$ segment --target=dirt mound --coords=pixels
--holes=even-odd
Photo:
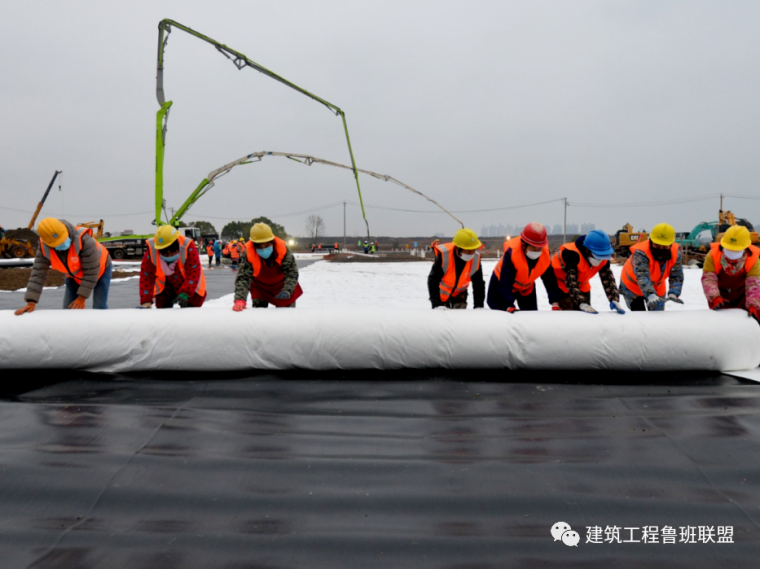
[[[19,228],[17,229],[10,229],[6,230],[6,236],[8,239],[25,240],[30,241],[34,247],[38,246],[39,237],[35,232],[29,229],[25,228]]]
[[[4,269],[0,270],[0,290],[13,291],[26,287],[32,270],[27,268],[14,268],[10,269]],[[64,275],[58,271],[50,270],[47,275],[44,287],[58,287],[64,285]],[[112,273],[112,279],[131,277],[138,276],[140,273],[132,272],[126,272],[114,270]]]

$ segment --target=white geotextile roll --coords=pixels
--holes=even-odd
[[[640,313],[590,315],[582,313],[541,311],[510,314],[488,310],[466,311],[355,309],[248,309],[238,314],[228,309],[138,310],[42,310],[16,317],[12,311],[0,311],[0,369],[48,368],[116,372],[163,370],[196,371],[311,369],[447,369],[664,370],[696,370],[715,371],[748,370],[760,365],[760,326],[742,310]]]

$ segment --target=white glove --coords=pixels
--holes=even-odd
[[[447,307],[443,305],[433,308],[435,309],[438,310],[447,310]]]
[[[619,314],[625,314],[626,312],[622,305],[619,301],[611,301],[610,304],[610,308],[615,311]]]
[[[675,303],[683,305],[684,301],[679,298],[673,293],[671,292],[672,293],[668,293],[666,300],[669,301],[675,302]]]
[[[140,308],[144,309],[148,309],[152,308],[152,302],[146,302],[141,304]]]
[[[648,309],[651,310],[655,308],[659,303],[665,302],[664,298],[660,297],[656,294],[651,294],[647,297],[646,304]]]
[[[588,304],[584,303],[583,303],[579,305],[580,310],[587,313],[592,314],[598,314],[598,311]]]

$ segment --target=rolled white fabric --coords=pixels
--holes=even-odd
[[[637,370],[651,371],[686,370],[723,371],[755,369],[760,363],[760,326],[742,310],[635,313],[620,315],[612,312],[596,315],[566,312],[519,312],[512,314],[487,310],[280,309],[250,309],[237,313],[227,309],[37,311],[17,317],[10,311],[0,311],[0,369],[76,369],[104,372],[132,372],[157,370],[198,371],[373,369],[438,369]]]

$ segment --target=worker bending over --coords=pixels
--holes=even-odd
[[[467,307],[468,285],[473,284],[474,308],[483,309],[485,297],[485,285],[481,265],[481,257],[477,250],[481,247],[481,243],[474,231],[466,228],[457,231],[452,242],[434,246],[435,260],[428,278],[428,286],[431,304],[433,309],[463,309]]]
[[[93,309],[106,309],[111,278],[112,266],[109,252],[93,237],[91,228],[75,227],[67,221],[53,218],[45,218],[38,224],[38,233],[40,237],[39,250],[36,256],[25,294],[26,306],[16,311],[16,316],[34,310],[42,292],[49,268],[65,274],[65,290],[63,300],[63,309],[85,309],[85,301],[93,295]]]
[[[582,311],[593,314],[599,313],[590,304],[591,279],[594,275],[599,274],[607,297],[610,302],[610,308],[621,314],[626,313],[619,301],[619,294],[609,262],[614,251],[610,243],[609,237],[601,230],[594,230],[585,235],[578,237],[575,242],[562,245],[551,261],[559,285],[559,305],[562,310]]]
[[[270,226],[264,223],[256,223],[250,230],[250,241],[245,244],[245,252],[241,257],[240,267],[235,282],[234,311],[243,311],[246,307],[246,298],[250,292],[252,308],[267,308],[269,304],[279,307],[296,307],[296,300],[304,293],[298,281],[299,275],[295,259],[284,240],[274,236]]]
[[[703,290],[711,309],[739,308],[747,310],[751,316],[760,322],[760,264],[757,260],[760,256],[760,248],[751,245],[751,237],[747,228],[739,225],[729,227],[719,243],[713,243],[704,263],[702,279]]]
[[[154,237],[146,240],[147,248],[142,260],[139,288],[141,307],[150,308],[155,297],[156,309],[172,308],[175,303],[182,308],[203,306],[206,296],[206,283],[198,250],[193,240],[181,235],[177,229],[169,225],[162,225],[157,230]]]
[[[675,241],[675,229],[668,224],[662,223],[654,227],[648,239],[630,247],[631,255],[625,263],[621,276],[620,292],[624,297],[629,308],[633,311],[663,311],[667,301],[684,304],[680,299],[684,278],[680,247]],[[668,279],[669,289],[665,286]]]
[[[515,301],[521,310],[538,310],[535,282],[539,277],[543,280],[553,310],[559,310],[559,291],[555,274],[551,267],[551,260],[546,229],[542,224],[533,222],[526,226],[520,236],[512,238],[504,243],[504,253],[494,270],[489,284],[487,302],[491,309],[505,311],[512,313],[516,311]]]

